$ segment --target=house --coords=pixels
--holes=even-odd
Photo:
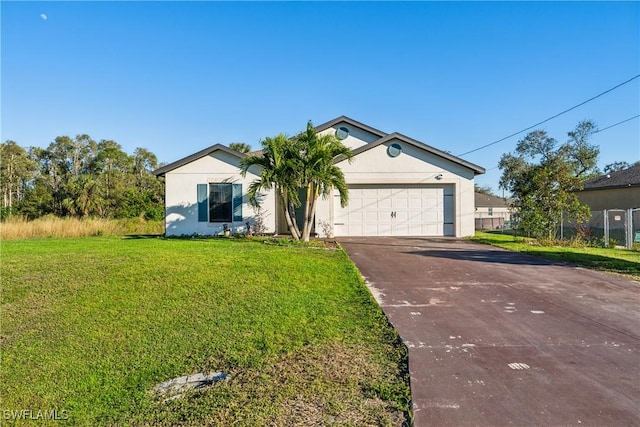
[[[590,207],[591,215],[589,226],[592,236],[604,238],[605,245],[613,244],[631,249],[634,243],[640,243],[640,162],[626,169],[609,173],[587,181],[583,185],[583,190],[576,193],[580,202]]]
[[[601,211],[613,209],[627,209],[640,208],[640,163],[626,169],[609,173],[585,182],[583,185],[583,190],[577,193],[577,195],[581,203],[588,205],[592,211]]]
[[[511,216],[511,210],[506,199],[487,194],[476,192],[474,196],[475,200],[475,230],[484,230],[501,229],[506,226],[510,226]]]
[[[338,196],[318,200],[315,222],[316,233],[322,236],[466,236],[474,235],[474,177],[485,172],[483,168],[399,133],[389,134],[344,116],[315,127],[319,134],[332,133],[354,152],[352,162],[338,160],[336,164],[342,169],[349,189],[349,204],[344,209],[340,205]],[[225,227],[235,232],[242,232],[260,221],[266,233],[288,233],[278,199],[272,190],[261,195],[261,212],[249,206],[246,191],[251,182],[259,178],[260,170],[250,169],[244,178],[239,173],[240,160],[246,156],[219,143],[156,170],[155,175],[165,177],[166,189],[166,206],[165,229],[167,235],[219,235]]]

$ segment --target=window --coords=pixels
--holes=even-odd
[[[488,214],[491,218],[493,215],[493,207],[489,207],[488,210]]]
[[[209,184],[198,184],[197,189],[198,211],[198,222],[234,222],[243,221],[242,210],[242,184],[220,183],[211,183]]]
[[[210,222],[232,222],[232,184],[209,184],[209,218]]]
[[[340,140],[342,140],[346,139],[349,135],[349,129],[345,127],[339,127],[335,132],[336,137]]]
[[[387,152],[390,157],[395,157],[399,156],[402,152],[402,148],[399,144],[395,143],[393,143],[388,147]]]

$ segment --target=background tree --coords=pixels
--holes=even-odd
[[[2,209],[0,212],[0,218],[11,214],[15,203],[19,204],[22,200],[25,194],[29,180],[33,177],[36,165],[34,161],[30,159],[25,149],[21,147],[14,141],[9,140],[4,143],[0,143],[0,188],[2,192]]]
[[[248,154],[251,150],[251,146],[248,144],[240,142],[236,142],[229,144],[229,148],[230,148],[241,153]]]
[[[593,145],[588,142],[591,136],[597,131],[597,126],[591,121],[585,120],[579,123],[573,131],[568,132],[569,140],[559,149],[564,151],[563,155],[570,167],[570,173],[576,178],[583,182],[599,175],[597,165],[597,161],[599,153],[599,147]]]
[[[636,163],[631,164],[625,161],[618,161],[605,165],[603,169],[603,173],[606,174],[619,171],[624,170],[636,165],[640,164],[640,161],[634,162]]]
[[[595,171],[599,149],[588,143],[588,139],[598,129],[591,121],[584,121],[579,123],[574,131],[568,133],[569,139],[565,144],[558,146],[557,141],[542,130],[533,131],[517,143],[515,154],[503,154],[498,167],[503,171],[500,181],[500,186],[512,193],[515,220],[517,220],[519,229],[534,237],[554,238],[559,224],[564,214],[574,219],[579,223],[587,222],[589,215],[588,207],[580,204],[574,192],[580,189],[584,178]]]
[[[147,183],[145,178],[158,167],[158,160],[156,155],[148,150],[143,148],[135,148],[133,156],[133,173],[135,174],[137,185],[140,187],[145,187]]]
[[[153,171],[159,167],[159,163],[155,154],[143,148],[136,148],[133,155],[133,160],[134,186],[129,185],[125,191],[124,200],[124,204],[121,208],[119,214],[125,217],[138,217],[142,215],[148,219],[162,219],[164,215],[164,182],[153,175]]]
[[[479,184],[475,183],[474,184],[474,191],[477,193],[494,196],[498,197],[493,192],[491,187],[489,186],[480,186]]]
[[[98,214],[103,217],[115,217],[120,216],[120,210],[125,203],[126,189],[134,185],[134,159],[123,151],[121,146],[117,142],[110,140],[101,140],[97,145],[97,152],[92,164],[92,169],[96,175],[97,189],[96,196],[104,200],[100,205]]]
[[[31,219],[48,214],[60,216],[134,217],[143,216],[149,219],[161,219],[164,214],[164,191],[163,182],[155,177],[151,172],[159,166],[155,154],[143,148],[137,148],[133,155],[128,155],[117,142],[107,140],[95,141],[87,135],[78,135],[73,139],[67,136],[56,137],[46,148],[32,147],[28,151],[11,141],[0,145],[0,187],[3,193],[3,207],[10,206],[13,214],[24,215]],[[3,208],[4,213],[10,212]]]

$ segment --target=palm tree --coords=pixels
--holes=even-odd
[[[229,148],[238,152],[245,154],[249,153],[251,150],[251,146],[248,144],[240,142],[229,143]]]
[[[241,172],[244,177],[251,166],[261,167],[260,178],[249,186],[248,193],[250,204],[259,205],[258,197],[259,191],[273,189],[278,193],[289,229],[294,239],[308,241],[310,236],[319,196],[329,197],[335,187],[339,192],[341,205],[346,206],[348,199],[348,192],[343,172],[335,165],[335,161],[341,159],[352,160],[352,151],[331,134],[319,136],[309,120],[306,131],[291,139],[282,134],[272,138],[267,138],[261,142],[263,149],[262,155],[251,155],[241,160]],[[302,230],[298,225],[295,212],[302,204],[298,193],[301,188],[306,192]]]
[[[342,170],[335,165],[336,160],[341,159],[351,160],[353,155],[351,150],[345,146],[332,134],[318,135],[310,120],[305,132],[297,137],[298,142],[302,148],[303,172],[302,182],[306,192],[303,227],[301,235],[302,240],[309,241],[319,195],[325,198],[330,196],[334,188],[339,191],[341,207],[345,207],[348,201],[348,190]]]
[[[249,202],[254,206],[260,206],[259,191],[274,189],[280,200],[284,210],[286,222],[295,240],[299,240],[301,236],[295,217],[295,207],[300,205],[298,194],[298,189],[301,185],[300,153],[297,149],[297,144],[293,144],[286,135],[280,134],[274,137],[268,137],[261,141],[262,149],[262,155],[250,155],[241,160],[240,165],[241,174],[244,177],[250,168],[256,166],[260,168],[260,178],[251,183],[248,189]]]

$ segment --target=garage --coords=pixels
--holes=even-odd
[[[398,185],[350,185],[349,190],[349,204],[343,209],[336,198],[334,205],[334,236],[451,236],[455,234],[454,219],[453,186],[447,185],[440,186]]]

